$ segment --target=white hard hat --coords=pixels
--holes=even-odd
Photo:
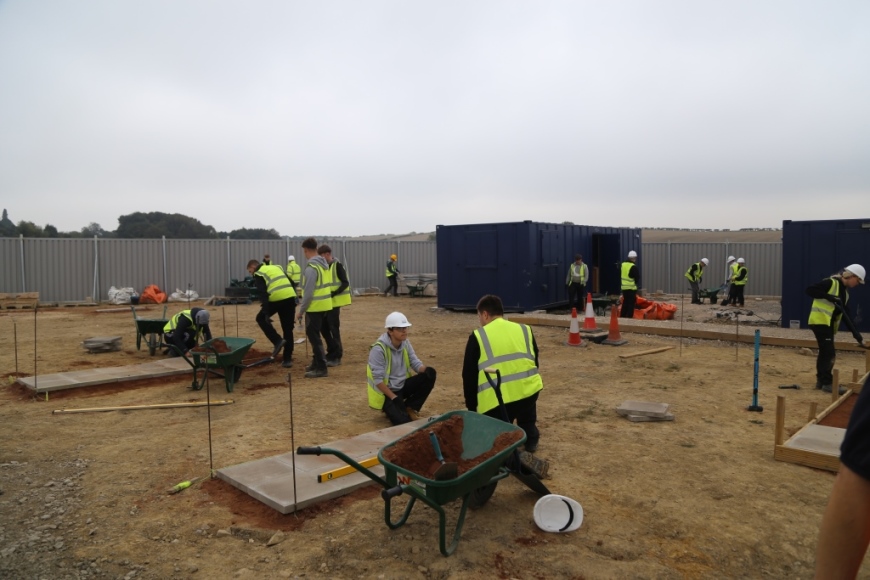
[[[738,264],[744,264],[745,262],[744,258],[740,257],[737,261]]]
[[[727,260],[727,264],[728,263],[734,262],[736,258],[733,256],[728,256]]]
[[[535,522],[542,530],[549,532],[568,532],[576,530],[581,526],[583,519],[583,510],[580,504],[571,498],[555,494],[550,494],[542,497],[535,503],[533,514]]]
[[[205,326],[209,325],[210,319],[210,313],[206,310],[203,309],[198,311],[195,317],[195,321],[196,325],[201,326]]]
[[[844,270],[856,276],[859,280],[859,284],[865,284],[865,279],[866,271],[864,267],[859,264],[854,264],[847,266]]]
[[[386,318],[385,324],[385,328],[404,328],[412,326],[408,320],[405,315],[399,312],[391,312]]]
[[[709,265],[709,260],[706,258],[702,258],[701,262],[706,266],[707,265]]]
[[[288,256],[288,261],[295,261],[295,258],[292,254]]]
[[[632,251],[634,250],[628,252],[628,258],[636,258],[637,256],[637,255],[636,251]]]

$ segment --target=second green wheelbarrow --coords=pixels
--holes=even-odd
[[[165,346],[162,340],[164,329],[169,320],[165,318],[167,305],[164,305],[162,317],[153,319],[149,318],[142,318],[138,317],[135,306],[131,306],[132,311],[136,328],[136,344],[137,350],[140,350],[143,337],[145,338],[149,351],[150,356],[154,356],[158,348]]]

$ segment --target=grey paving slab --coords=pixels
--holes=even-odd
[[[616,410],[618,414],[624,416],[629,415],[657,417],[664,417],[668,414],[669,404],[656,402],[630,401],[624,401]]]
[[[18,378],[16,382],[39,393],[81,387],[120,382],[149,377],[163,377],[191,373],[191,367],[182,359],[177,358],[127,366],[90,369],[25,377]]]
[[[330,499],[344,495],[362,487],[377,484],[364,474],[354,473],[321,483],[317,482],[317,475],[347,465],[342,460],[330,455],[296,455],[293,451],[283,454],[220,469],[215,473],[219,478],[284,514]],[[320,446],[339,450],[358,461],[377,455],[378,451],[383,447],[426,423],[426,418],[403,425],[390,427],[351,438],[329,442]],[[383,478],[384,468],[377,465],[370,470]],[[295,496],[294,491],[294,459],[295,463]]]
[[[808,425],[785,444],[786,447],[828,454],[839,457],[840,449],[845,433],[846,429],[819,425]]]

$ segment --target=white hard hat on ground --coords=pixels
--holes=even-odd
[[[856,276],[859,280],[860,285],[865,283],[866,271],[864,267],[859,264],[854,264],[847,266],[844,270]]]
[[[706,258],[702,258],[701,262],[706,266],[707,265],[709,265],[709,260]]]
[[[289,255],[288,257],[288,261],[295,261],[295,259],[294,255]]]
[[[412,326],[408,320],[405,315],[399,312],[391,312],[386,318],[385,324],[385,328],[406,328]]]
[[[728,256],[727,260],[727,264],[728,263],[734,262],[736,258],[733,256]]]
[[[636,251],[632,251],[634,250],[628,252],[628,258],[633,258],[637,257],[637,255]]]
[[[742,258],[738,258],[737,263],[740,264],[744,264],[745,262],[744,258],[740,257]]]
[[[581,526],[583,519],[583,510],[580,504],[571,498],[555,494],[551,494],[541,497],[535,504],[533,513],[535,522],[542,530],[549,532],[568,532],[576,530]]]

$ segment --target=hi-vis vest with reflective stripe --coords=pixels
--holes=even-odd
[[[694,264],[686,271],[685,276],[690,282],[697,282],[701,280],[703,274],[703,270],[700,262]],[[694,276],[692,272],[693,267],[697,267]]]
[[[731,267],[731,275],[728,280],[732,280],[737,276],[738,272],[740,266],[736,262],[731,264],[730,269]]]
[[[379,410],[383,408],[385,402],[386,396],[378,387],[373,377],[371,366],[367,365],[368,402],[370,407]],[[389,383],[391,372],[392,349],[387,346],[382,342],[378,340],[371,348],[380,347],[384,352],[386,364],[383,382],[389,387]],[[402,349],[405,365],[407,372],[406,378],[411,377],[411,367],[407,349]]]
[[[174,330],[178,325],[179,320],[182,316],[188,319],[196,332],[196,340],[198,343],[202,333],[201,327],[197,327],[191,313],[191,310],[184,310],[172,316],[163,329],[164,334]]]
[[[294,284],[298,286],[301,281],[301,267],[295,260],[287,263],[286,269],[286,273],[288,277]]]
[[[735,271],[734,276],[732,279],[732,285],[746,285],[748,278],[748,269],[744,266],[738,265],[738,267]],[[742,280],[735,280],[740,275],[741,271],[745,272],[744,276]]]
[[[578,265],[575,263],[571,265],[566,282],[567,284],[578,283],[581,285],[585,286],[588,278],[588,269],[585,263]]]
[[[825,299],[814,299],[811,308],[808,324],[813,325],[822,325],[829,326],[833,324],[833,330],[835,334],[838,331],[843,313],[838,313],[836,317],[834,316],[835,308],[834,304],[831,300]],[[832,297],[839,297],[840,280],[831,277],[832,285],[827,294]],[[848,301],[848,292],[846,292],[844,306]]]
[[[535,365],[535,357],[532,347],[532,334],[529,326],[508,321],[502,318],[496,318],[485,326],[473,331],[480,348],[480,358],[478,362],[478,378],[477,413],[484,413],[499,406],[498,400],[494,390],[489,383],[483,370],[487,368],[495,368],[501,372],[501,392],[505,404],[528,398],[543,388],[542,380]]]
[[[348,283],[347,287],[340,293],[332,297],[332,307],[335,308],[351,304],[351,297],[350,284]],[[333,292],[342,284],[338,277],[337,268],[338,261],[334,260],[330,265],[329,269],[332,280],[330,288],[330,292]],[[345,268],[345,273],[347,276],[347,271]]]
[[[254,273],[255,276],[261,276],[266,283],[266,288],[270,302],[275,302],[291,298],[295,298],[296,294],[289,279],[281,267],[273,265],[262,265]]]
[[[629,276],[629,272],[632,266],[636,265],[630,261],[622,262],[621,271],[621,290],[636,290],[637,288],[636,281]]]
[[[308,312],[326,312],[332,310],[332,299],[331,295],[332,283],[332,279],[331,270],[327,268],[325,269],[317,263],[311,262],[307,266],[315,269],[317,273],[317,279],[311,302],[308,308]]]
[[[396,264],[391,260],[387,262],[385,273],[385,277],[392,277],[397,275],[396,270]]]

